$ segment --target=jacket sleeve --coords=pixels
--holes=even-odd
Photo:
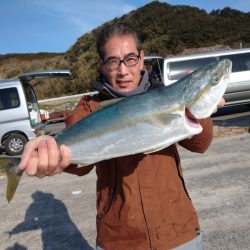
[[[66,127],[68,127],[72,125],[81,119],[85,117],[91,113],[97,108],[98,104],[95,102],[90,100],[90,97],[86,96],[83,96],[80,100],[75,108],[65,119]],[[90,165],[82,167],[77,167],[77,165],[73,164],[71,164],[63,171],[75,175],[82,176],[87,174],[93,169],[94,165]]]
[[[212,140],[213,136],[213,126],[212,119],[210,118],[205,118],[207,119],[200,120],[200,123],[203,129],[203,130],[200,134],[196,135],[189,139],[185,139],[185,140],[179,142],[180,145],[189,150],[193,152],[202,153],[206,151],[210,144]]]
[[[89,96],[83,96],[79,101],[78,103],[72,112],[66,117],[65,122],[67,128],[83,118],[87,116],[91,113],[97,108],[97,104],[92,101],[91,100]]]

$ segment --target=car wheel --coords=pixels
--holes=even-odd
[[[4,145],[6,153],[11,156],[14,156],[22,154],[24,147],[28,140],[26,137],[20,134],[11,134],[5,141]]]

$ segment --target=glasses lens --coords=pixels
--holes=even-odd
[[[119,67],[120,61],[118,60],[109,60],[105,62],[105,64],[107,68],[107,69],[111,70],[116,69]]]
[[[124,63],[128,66],[133,66],[137,64],[139,59],[139,56],[130,56],[124,59]]]
[[[105,64],[106,68],[109,70],[114,70],[118,69],[121,63],[124,63],[126,66],[131,67],[136,65],[139,61],[140,55],[132,55],[127,57],[122,60],[118,59],[111,59],[106,61]]]

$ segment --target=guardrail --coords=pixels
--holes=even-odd
[[[90,92],[76,95],[66,96],[55,98],[54,98],[39,100],[38,101],[39,104],[50,104],[54,103],[58,104],[58,106],[44,110],[42,110],[41,115],[41,117],[42,121],[50,123],[53,122],[64,121],[65,118],[70,114],[71,110],[73,110],[78,100],[79,99],[83,96],[92,96],[98,93],[97,91],[93,91],[95,92]]]
[[[98,91],[93,91],[95,92],[89,92],[81,94],[73,95],[69,96],[65,96],[56,98],[52,98],[48,99],[38,100],[39,105],[40,104],[51,103],[55,102],[58,103],[72,100],[76,99],[80,98],[79,99],[83,96],[91,95],[92,96],[98,93]]]

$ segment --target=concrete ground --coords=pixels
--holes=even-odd
[[[88,176],[80,177],[66,174],[40,179],[23,176],[13,201],[8,205],[4,198],[6,180],[5,176],[0,177],[0,195],[1,199],[0,212],[0,249],[12,250],[37,249],[95,249],[95,184],[96,178],[93,170]],[[180,151],[186,184],[194,204],[199,214],[205,245],[205,249],[245,250],[250,249],[250,143],[250,134],[246,131],[239,134],[215,138],[208,151],[204,154],[197,154],[186,151],[180,147]]]

